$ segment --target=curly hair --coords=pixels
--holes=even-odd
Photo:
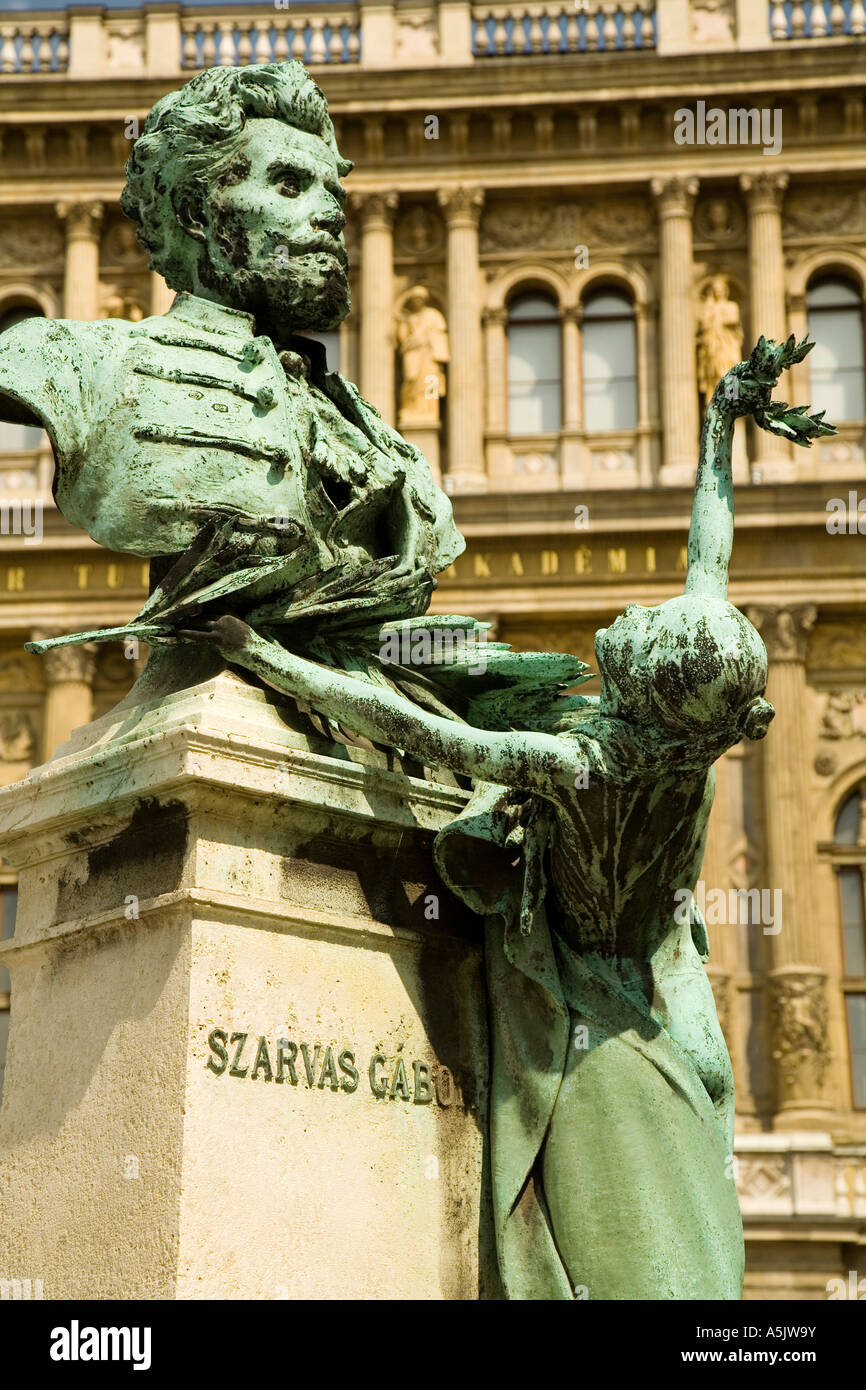
[[[300,61],[292,60],[283,63],[214,68],[201,72],[179,89],[166,95],[153,106],[126,165],[126,184],[120,200],[122,211],[136,224],[138,239],[150,254],[150,263],[175,290],[187,289],[189,257],[193,248],[178,233],[178,214],[203,205],[215,182],[227,176],[239,148],[248,118],[271,118],[321,138],[335,156],[340,177],[354,166],[340,156],[324,95]]]

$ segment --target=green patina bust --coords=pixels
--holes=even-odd
[[[321,345],[301,335],[338,326],[349,310],[343,177],[352,166],[339,155],[324,97],[300,63],[207,70],[156,104],[132,150],[122,203],[155,267],[179,295],[167,314],[136,323],[27,320],[0,338],[0,417],[46,426],[57,462],[55,496],[62,514],[108,548],[150,557],[171,557],[185,551],[206,526],[227,518],[250,563],[294,555],[280,579],[281,591],[332,570],[378,565],[395,592],[391,615],[409,616],[425,610],[435,575],[464,549],[446,500],[422,455],[386,425],[350,382],[328,370]],[[167,568],[165,560],[153,567],[157,579]],[[266,565],[258,592],[267,592]]]
[[[57,502],[66,515],[108,546],[158,558],[155,589],[133,623],[56,641],[143,637],[180,663],[205,643],[230,666],[287,693],[350,735],[377,740],[474,780],[466,810],[438,834],[435,852],[440,875],[484,919],[492,1058],[491,1163],[499,1274],[506,1298],[739,1299],[743,1272],[742,1226],[733,1177],[733,1077],[704,967],[708,935],[696,904],[680,913],[699,876],[718,756],[742,738],[763,738],[774,712],[764,697],[768,658],[758,633],[726,597],[733,533],[732,432],[740,415],[801,445],[833,429],[805,410],[770,400],[781,371],[803,358],[810,344],[760,342],[717,386],[706,412],[698,460],[685,593],[652,610],[633,605],[595,640],[601,688],[596,698],[566,693],[589,677],[570,655],[513,652],[471,618],[424,616],[434,577],[463,547],[426,464],[297,334],[339,323],[348,305],[339,158],[324,100],[299,63],[206,72],[155,106],[131,158],[124,204],[156,266],[180,295],[168,315],[136,324],[23,323],[0,340],[0,414],[46,423],[57,455]]]

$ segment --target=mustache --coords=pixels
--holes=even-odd
[[[325,253],[334,257],[344,270],[348,270],[349,264],[348,255],[343,244],[335,238],[325,233],[318,232],[302,239],[288,240],[274,237],[269,248],[271,254],[277,259],[294,258],[317,253]]]

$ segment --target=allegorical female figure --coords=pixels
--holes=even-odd
[[[289,651],[299,603],[264,612],[243,609],[235,586],[232,612],[192,629],[180,606],[147,639],[213,640],[227,659],[351,730],[474,778],[475,789],[463,813],[438,834],[435,852],[441,876],[486,920],[486,962],[492,1054],[491,1129],[493,1197],[499,1270],[506,1297],[547,1299],[738,1299],[744,1264],[742,1226],[733,1176],[733,1075],[703,963],[709,954],[705,926],[695,906],[685,917],[677,907],[699,876],[718,757],[741,738],[763,738],[774,712],[764,697],[768,657],[758,633],[726,597],[733,528],[731,445],[735,418],[752,413],[758,424],[804,445],[833,427],[769,397],[781,370],[804,357],[809,344],[769,344],[762,337],[749,360],[734,367],[713,391],[702,433],[683,594],[651,609],[632,605],[594,643],[602,687],[598,698],[560,697],[559,690],[584,678],[583,664],[554,654],[518,653],[491,643],[482,662],[477,645],[423,671],[389,669],[360,660],[357,677]],[[415,618],[407,625],[412,634],[469,624],[471,619]]]

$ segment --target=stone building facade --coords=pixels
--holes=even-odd
[[[171,302],[118,210],[123,165],[144,114],[159,96],[202,66],[302,57],[328,96],[342,152],[354,160],[347,237],[353,268],[353,312],[327,349],[379,410],[424,449],[451,495],[468,550],[440,580],[436,609],[486,616],[513,646],[572,651],[592,664],[592,635],[630,601],[655,605],[681,587],[701,406],[709,382],[757,338],[811,332],[820,346],[792,375],[788,397],[826,410],[840,432],[797,455],[775,436],[745,428],[736,442],[737,524],[730,597],[759,627],[768,647],[776,719],[765,743],[734,748],[722,761],[702,882],[713,950],[709,969],[738,1079],[738,1179],[748,1239],[747,1297],[824,1298],[866,1272],[866,361],[866,75],[862,2],[756,5],[753,0],[569,1],[565,0],[293,0],[292,5],[145,4],[138,10],[57,9],[0,15],[0,332],[22,315],[143,318]],[[30,635],[124,621],[146,595],[146,567],[133,557],[107,554],[64,522],[50,501],[51,451],[38,432],[0,425],[0,774],[6,783],[49,755],[70,729],[115,704],[135,674],[120,648],[62,650],[41,661],[21,650]],[[14,879],[0,870],[6,935],[14,922]],[[9,983],[0,982],[0,1044]]]

